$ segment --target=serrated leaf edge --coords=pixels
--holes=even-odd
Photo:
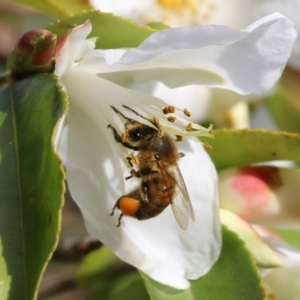
[[[58,211],[58,215],[59,221],[57,225],[57,235],[52,248],[46,260],[45,261],[43,268],[41,270],[39,280],[38,278],[36,288],[35,290],[34,299],[37,299],[38,293],[38,288],[40,285],[43,275],[54,252],[57,246],[59,239],[59,234],[61,230],[62,216],[62,209],[64,205],[64,194],[66,190],[66,186],[64,182],[65,178],[66,178],[66,174],[62,164],[60,163],[61,159],[58,153],[55,148],[55,135],[57,131],[57,128],[64,115],[65,115],[68,109],[68,100],[67,102],[68,97],[66,92],[64,91],[63,87],[57,79],[56,87],[57,86],[58,91],[64,99],[64,108],[63,106],[64,113],[57,119],[56,124],[53,128],[51,137],[51,141],[52,153],[55,157],[56,158],[58,163],[59,163],[59,169],[58,171],[62,181],[62,190],[60,202],[60,206]]]

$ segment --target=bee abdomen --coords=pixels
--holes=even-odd
[[[144,205],[141,209],[136,212],[134,216],[139,220],[142,220],[151,218],[156,216],[161,213],[164,209],[166,207],[159,208],[152,205],[148,205],[150,204],[148,203]]]

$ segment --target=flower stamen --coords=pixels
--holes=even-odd
[[[164,107],[162,110],[164,114],[175,113],[175,106],[166,106],[168,107]]]
[[[193,130],[192,123],[188,123],[186,127],[186,131],[192,131]]]
[[[191,115],[190,111],[187,109],[185,107],[183,111],[186,116],[190,117]]]
[[[175,135],[176,139],[176,140],[174,141],[179,142],[183,140],[183,137],[180,135]]]
[[[205,141],[203,144],[206,150],[207,149],[209,150],[212,149],[212,147],[209,143]]]
[[[172,123],[176,121],[176,117],[172,116],[170,116],[166,119],[168,119],[168,121],[172,122]]]

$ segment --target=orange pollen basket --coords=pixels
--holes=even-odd
[[[119,205],[120,209],[123,213],[125,215],[131,215],[135,214],[138,211],[141,206],[140,201],[133,198],[128,197],[124,196],[119,201]]]

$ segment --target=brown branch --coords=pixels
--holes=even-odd
[[[11,76],[11,73],[9,72],[7,72],[0,75],[0,89],[4,88],[5,87],[13,82],[14,82],[14,81]]]

